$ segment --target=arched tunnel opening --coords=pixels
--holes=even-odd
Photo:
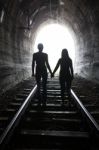
[[[73,37],[72,36],[71,31],[70,33],[69,29],[62,25],[57,23],[53,24],[55,23],[50,23],[48,24],[41,25],[41,26],[37,33],[37,37],[35,39],[34,48],[33,48],[35,53],[36,52],[38,51],[37,47],[38,43],[43,43],[44,47],[44,50],[43,51],[47,53],[49,57],[49,62],[52,70],[54,69],[56,64],[58,60],[61,56],[61,53],[62,49],[66,48],[68,51],[71,58],[72,59],[74,68],[75,68],[75,42]]]

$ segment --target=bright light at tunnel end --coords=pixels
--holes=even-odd
[[[59,24],[55,24],[57,23],[53,24],[49,24],[45,26],[42,27],[37,34],[37,36],[35,40],[34,48],[34,52],[37,52],[38,51],[37,47],[38,43],[43,43],[44,47],[43,53],[44,52],[46,52],[48,55],[50,65],[53,70],[58,60],[61,56],[61,52],[63,48],[64,48],[68,49],[69,55],[71,58],[73,62],[74,65],[75,57],[75,45],[74,40],[71,33],[68,29],[68,28]]]

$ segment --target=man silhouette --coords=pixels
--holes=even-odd
[[[39,51],[33,54],[32,67],[32,76],[34,76],[34,68],[36,65],[36,78],[38,93],[39,104],[41,104],[41,94],[40,90],[41,86],[41,78],[42,80],[43,94],[43,105],[46,105],[47,91],[46,87],[48,74],[47,73],[47,67],[49,71],[52,76],[52,70],[51,72],[50,66],[48,62],[48,56],[47,54],[42,52],[43,50],[43,44],[41,43],[38,44],[38,49]]]

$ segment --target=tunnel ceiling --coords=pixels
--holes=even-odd
[[[19,0],[19,17],[24,15],[26,17],[28,16],[31,21],[29,22],[29,26],[32,26],[35,21],[35,20],[39,19],[40,22],[46,20],[51,17],[52,19],[60,21],[64,20],[71,24],[72,27],[73,25],[74,30],[79,30],[79,32],[84,32],[83,28],[85,29],[89,29],[90,25],[90,24],[94,24],[95,21],[97,26],[98,26],[96,20],[99,20],[98,16],[97,15],[99,12],[98,8],[99,4],[99,1],[95,0],[75,0],[39,0]],[[23,17],[25,20],[26,22],[27,20],[27,19]],[[22,22],[22,17],[21,20]]]
[[[14,0],[16,1],[10,0],[1,0],[1,9],[4,8],[6,12],[6,15],[9,16],[15,17],[16,16],[18,23],[20,23],[21,28],[28,27],[33,27],[33,26],[37,20],[38,24],[51,17],[54,20],[60,21],[60,22],[64,20],[71,25],[76,32],[81,32],[81,33],[90,28],[90,24],[94,24],[96,26],[98,26],[99,15],[99,11],[98,7],[99,5],[99,1],[95,0],[73,0],[33,0]],[[97,23],[96,21],[97,19]],[[95,21],[95,24],[94,23]],[[37,24],[36,25],[37,27]]]

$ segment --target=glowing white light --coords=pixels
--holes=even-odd
[[[74,41],[70,33],[67,28],[58,24],[52,24],[48,25],[42,28],[39,32],[36,38],[34,46],[34,52],[38,51],[37,47],[38,43],[43,43],[44,47],[43,53],[44,52],[48,53],[49,63],[52,69],[53,70],[56,65],[56,64],[58,60],[61,56],[61,52],[63,48],[67,48],[69,53],[69,55],[73,61],[74,63],[75,55],[75,50]]]

